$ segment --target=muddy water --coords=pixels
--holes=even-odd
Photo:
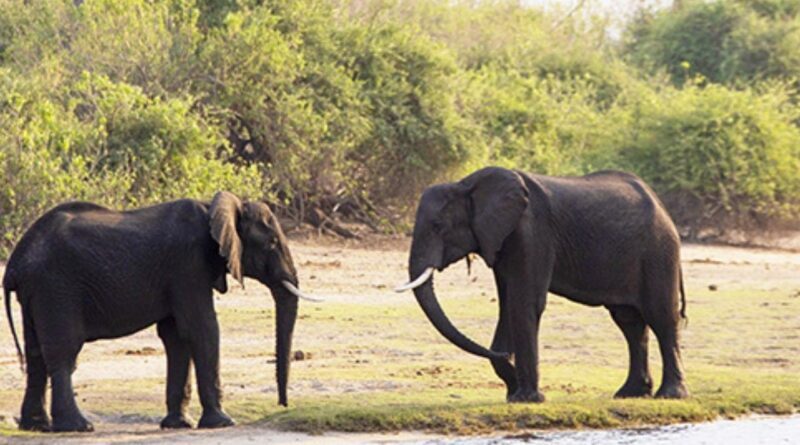
[[[698,424],[685,424],[654,428],[617,430],[564,432],[529,434],[518,436],[448,439],[404,442],[429,445],[471,445],[510,444],[573,445],[583,444],[602,445],[676,444],[687,445],[703,445],[722,444],[726,445],[781,444],[800,444],[800,415],[788,417],[755,417],[731,421],[727,420]]]

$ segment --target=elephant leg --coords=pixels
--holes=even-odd
[[[80,346],[75,350],[71,348],[60,354],[58,359],[51,361],[51,356],[57,354],[49,354],[45,347],[45,359],[52,386],[51,412],[53,417],[52,426],[52,432],[86,432],[94,430],[93,426],[83,415],[76,404],[72,382],[72,374],[75,368],[75,363]]]
[[[191,384],[189,380],[189,374],[191,366],[191,349],[188,341],[180,338],[174,318],[168,318],[157,323],[157,332],[165,347],[167,358],[167,385],[166,390],[167,416],[162,420],[160,425],[162,429],[175,428],[192,428],[192,422],[186,412],[191,395]]]
[[[18,427],[23,430],[36,431],[49,431],[51,427],[51,420],[45,408],[45,398],[47,386],[47,371],[38,340],[32,321],[23,309],[23,324],[25,345],[26,367],[26,388],[21,410],[21,415]]]
[[[505,298],[505,290],[501,279],[496,276],[496,283],[498,292],[499,310],[499,316],[491,347],[492,351],[512,353],[513,347]],[[514,366],[507,360],[490,360],[496,374],[503,380],[507,388],[507,399],[511,397],[516,391],[518,387]]]
[[[662,383],[656,393],[656,397],[663,398],[684,398],[688,397],[688,391],[685,386],[678,341],[678,322],[668,322],[658,321],[650,324],[658,340],[663,363]]]
[[[209,319],[205,320],[200,331],[193,334],[191,344],[192,356],[194,363],[199,395],[203,411],[198,427],[203,428],[214,428],[225,427],[234,425],[233,420],[221,410],[221,388],[219,376],[219,330],[216,318],[212,313]]]
[[[647,327],[641,315],[637,309],[631,306],[610,306],[609,310],[614,321],[622,331],[628,345],[629,353],[629,372],[626,381],[616,393],[614,397],[621,398],[649,396],[652,391],[652,382],[648,365],[648,334]]]
[[[175,299],[183,302],[174,314],[180,333],[185,332],[189,339],[192,360],[194,364],[199,396],[203,412],[197,426],[201,428],[217,428],[231,426],[235,423],[221,408],[221,388],[219,376],[219,328],[214,308],[211,287],[207,289],[197,289],[189,295],[180,295]]]
[[[94,427],[83,415],[76,404],[72,382],[72,374],[75,368],[76,360],[84,341],[81,308],[77,305],[71,305],[70,302],[81,301],[75,295],[60,295],[58,299],[52,298],[45,301],[61,303],[55,307],[42,304],[32,306],[31,311],[43,358],[51,384],[51,398],[52,432],[66,432],[70,431],[81,432],[93,431]],[[38,300],[33,298],[34,304]]]
[[[674,268],[662,267],[660,268],[651,268],[646,276],[651,280],[646,283],[647,293],[643,310],[644,320],[652,329],[658,340],[663,363],[663,372],[661,385],[656,393],[656,397],[663,398],[683,398],[688,397],[688,391],[685,386],[679,347],[679,323],[680,319],[678,311],[679,279],[679,271]]]
[[[538,364],[538,333],[540,320],[545,304],[547,291],[541,285],[538,289],[514,292],[513,288],[509,289],[508,298],[511,328],[511,334],[515,360],[514,365],[518,386],[515,392],[508,398],[508,402],[543,402],[545,399],[543,394],[539,392],[538,383],[539,379]]]

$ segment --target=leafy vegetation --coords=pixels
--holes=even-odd
[[[580,174],[600,168],[625,168],[651,182],[683,225],[738,227],[797,220],[800,210],[800,115],[798,111],[800,7],[796,0],[685,2],[683,8],[642,12],[626,28],[622,42],[609,38],[604,22],[579,14],[548,13],[510,1],[272,0],[88,0],[0,0],[0,257],[5,256],[28,224],[45,209],[63,200],[87,199],[122,208],[183,196],[207,197],[220,188],[273,201],[285,214],[302,220],[311,208],[389,225],[403,221],[420,190],[433,181],[455,178],[483,165],[494,164],[547,174]]]

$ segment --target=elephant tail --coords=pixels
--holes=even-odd
[[[683,274],[681,268],[680,273],[680,284],[681,304],[679,313],[681,318],[682,318],[685,326],[688,326],[688,318],[686,314],[686,296],[684,286]]]
[[[24,374],[25,370],[25,358],[20,345],[13,320],[13,317],[11,307],[11,292],[15,290],[15,287],[13,281],[12,271],[8,270],[3,280],[4,300],[7,318],[17,351],[17,354],[21,369]]]

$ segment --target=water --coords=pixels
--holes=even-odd
[[[513,436],[441,439],[413,442],[422,445],[492,445],[496,444],[573,445],[640,445],[649,444],[714,445],[718,444],[731,445],[745,445],[762,444],[767,445],[800,444],[800,415],[784,417],[754,417],[736,420],[726,420],[697,424],[682,424],[662,427],[613,430],[597,430],[558,432],[546,432]]]

